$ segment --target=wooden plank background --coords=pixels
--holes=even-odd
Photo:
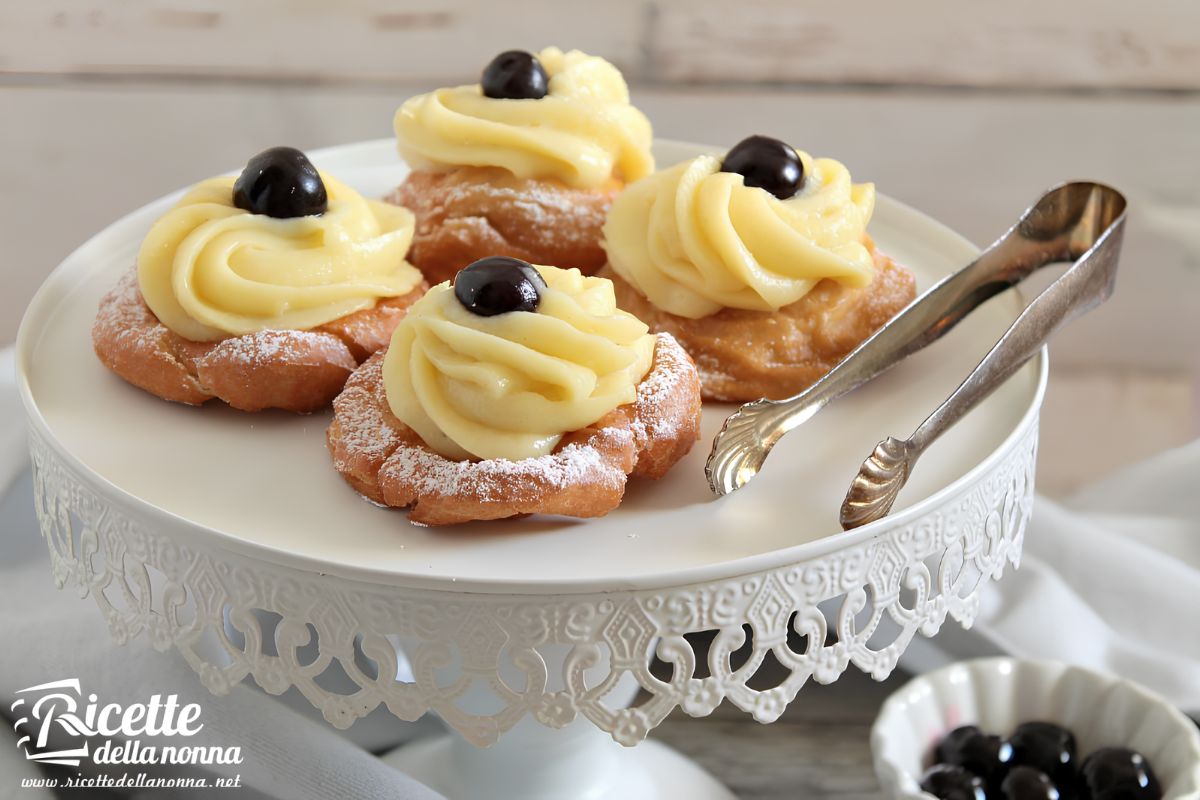
[[[306,148],[390,136],[390,116],[403,98],[437,85],[476,79],[482,65],[499,49],[557,44],[600,54],[620,65],[659,136],[728,145],[750,132],[770,134],[849,163],[856,177],[936,217],[981,244],[991,240],[1044,186],[1073,177],[1108,181],[1130,196],[1131,215],[1119,288],[1111,303],[1068,328],[1055,342],[1039,485],[1054,494],[1200,433],[1200,91],[1200,0],[1010,0],[998,4],[953,0],[861,0],[850,4],[792,0],[656,0],[471,2],[462,0],[0,0],[0,286],[0,346],[14,338],[22,310],[43,278],[66,254],[107,223],[157,196],[243,162],[249,153],[279,142]],[[1124,432],[1119,448],[1095,432],[1116,429]]]
[[[556,41],[608,56],[636,83],[732,84],[758,82],[785,84],[846,84],[1179,90],[1200,89],[1200,5],[1193,0],[1007,0],[1001,4],[952,0],[875,0],[850,4],[785,0],[616,0],[600,3],[565,0],[506,0],[502,3],[356,0],[119,0],[6,0],[0,7],[0,73],[30,76],[175,76],[313,81],[432,82],[472,78],[499,42],[532,49]]]

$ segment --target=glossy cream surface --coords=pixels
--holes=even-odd
[[[414,233],[414,217],[408,210],[368,199],[328,175],[322,174],[328,195],[328,210],[321,215],[279,219],[242,210],[233,204],[233,177],[219,177],[201,182],[155,222],[142,243],[137,260],[139,287],[147,304],[162,323],[186,339],[208,342],[269,329],[306,330],[373,306],[382,298],[406,295],[422,280],[420,272],[404,260]]]
[[[721,159],[714,155],[702,155],[648,177],[626,188],[615,200],[604,227],[604,243],[612,269],[658,307],[678,316],[701,319],[726,307],[773,312],[800,299],[822,279],[830,278],[857,287],[868,285],[874,276],[873,258],[865,243],[866,228],[875,207],[874,184],[854,184],[846,167],[836,160],[799,153],[807,175],[803,186],[795,196],[781,201],[761,188],[745,186],[741,174],[721,172]]]
[[[636,387],[652,365],[655,338],[644,323],[616,307],[611,281],[582,275],[578,270],[538,266],[546,284],[536,311],[516,311],[490,316],[475,315],[459,302],[450,283],[440,283],[414,304],[396,330],[384,361],[383,374],[388,402],[395,416],[416,431],[429,447],[452,459],[495,458],[514,460],[551,453],[564,434],[589,426],[617,407],[636,400]]]
[[[398,150],[413,169],[443,170],[466,166],[503,168],[520,178],[537,180],[552,179],[575,188],[596,189],[615,179],[631,183],[653,172],[651,125],[643,113],[630,103],[628,88],[620,72],[606,60],[574,50],[567,52],[551,47],[538,52],[538,58],[549,77],[548,94],[541,99],[499,99],[485,96],[479,83],[445,88],[408,99],[397,111],[394,121]]]

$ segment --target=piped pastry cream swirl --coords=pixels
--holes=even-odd
[[[342,183],[322,173],[329,200],[325,214],[281,219],[248,212],[233,204],[234,177],[220,177],[200,182],[154,225],[141,246],[137,261],[139,288],[148,306],[166,327],[192,341],[213,341],[270,329],[307,330],[375,305],[379,299],[407,294],[421,282],[421,274],[404,259],[414,234],[414,216],[404,208],[366,199]]]
[[[721,159],[707,154],[657,173],[630,186],[615,200],[603,229],[610,267],[656,306],[672,314],[693,319],[708,316],[726,307],[772,312],[802,299],[821,279],[833,279],[854,288],[870,284],[874,274],[873,259],[865,243],[865,232],[875,204],[874,184],[853,184],[847,168],[836,160],[800,153],[806,179],[803,187],[792,197],[781,201],[761,188],[745,186],[741,175],[721,171]]]
[[[595,189],[615,178],[629,183],[653,172],[654,164],[650,149],[652,133],[648,119],[630,103],[627,85],[619,71],[606,60],[574,50],[565,53],[551,46],[536,55],[549,77],[548,94],[540,99],[498,99],[485,96],[479,84],[440,89],[408,99],[395,114],[394,125],[400,153],[412,168],[438,171],[466,166],[502,168],[523,179],[554,179],[574,188]]]
[[[461,305],[450,283],[438,284],[413,305],[395,331],[383,365],[384,388],[393,415],[417,432],[434,451],[455,460],[500,458],[514,460],[551,453],[564,434],[587,427],[618,407],[636,401],[637,385],[651,368],[656,340],[643,322],[616,307],[612,283],[606,279],[584,276],[577,270],[538,266],[546,284],[537,311],[514,311],[487,317],[475,315]]]

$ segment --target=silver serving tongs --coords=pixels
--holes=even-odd
[[[828,403],[867,382],[938,339],[981,304],[1049,264],[1075,261],[1065,272],[1032,301],[968,377],[906,441],[890,437],[879,444],[854,479],[841,510],[841,524],[846,530],[886,516],[923,450],[1027,362],[1060,326],[1104,302],[1113,291],[1124,227],[1126,200],[1117,190],[1094,182],[1071,182],[1052,188],[1021,216],[1018,222],[974,261],[928,290],[808,389],[790,399],[749,402],[728,418],[715,438],[705,471],[712,491],[720,497],[741,488],[759,472],[769,452],[782,436],[811,418]]]

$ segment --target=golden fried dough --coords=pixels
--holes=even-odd
[[[612,200],[624,185],[615,180],[597,190],[575,189],[554,181],[521,179],[499,168],[464,167],[445,172],[414,171],[386,200],[408,208],[416,217],[416,233],[407,259],[422,271],[431,285],[453,278],[459,270],[481,258],[496,255],[512,256],[531,263],[578,269],[591,275],[605,263],[606,257],[600,243],[602,226]]]
[[[628,475],[658,479],[688,452],[698,437],[700,421],[700,386],[694,363],[669,334],[658,335],[652,367],[638,387],[636,402],[616,409],[590,427],[566,435],[552,454],[514,461],[499,459],[460,462],[445,458],[426,446],[414,431],[394,417],[387,402],[382,375],[384,351],[375,354],[355,372],[334,404],[334,419],[327,433],[327,443],[336,468],[354,489],[377,504],[411,508],[409,520],[420,525],[443,525],[537,513],[584,517],[602,516],[620,505]]]
[[[911,273],[871,246],[877,270],[873,283],[861,289],[848,288],[833,280],[823,280],[802,299],[773,313],[729,308],[696,320],[667,313],[654,305],[606,265],[599,274],[613,282],[618,306],[644,321],[654,331],[671,333],[694,359],[699,370],[704,400],[742,402],[763,398],[779,399],[792,396],[811,385],[915,298],[915,280]]]
[[[103,298],[92,330],[93,346],[100,361],[128,382],[169,401],[198,405],[215,397],[240,410],[255,411],[272,407],[305,414],[327,406],[359,363],[388,342],[391,333],[408,308],[428,287],[423,283],[406,295],[380,301],[375,307],[351,314],[310,331],[268,330],[213,342],[193,342],[164,327],[145,303],[139,291],[136,270],[132,270]]]

